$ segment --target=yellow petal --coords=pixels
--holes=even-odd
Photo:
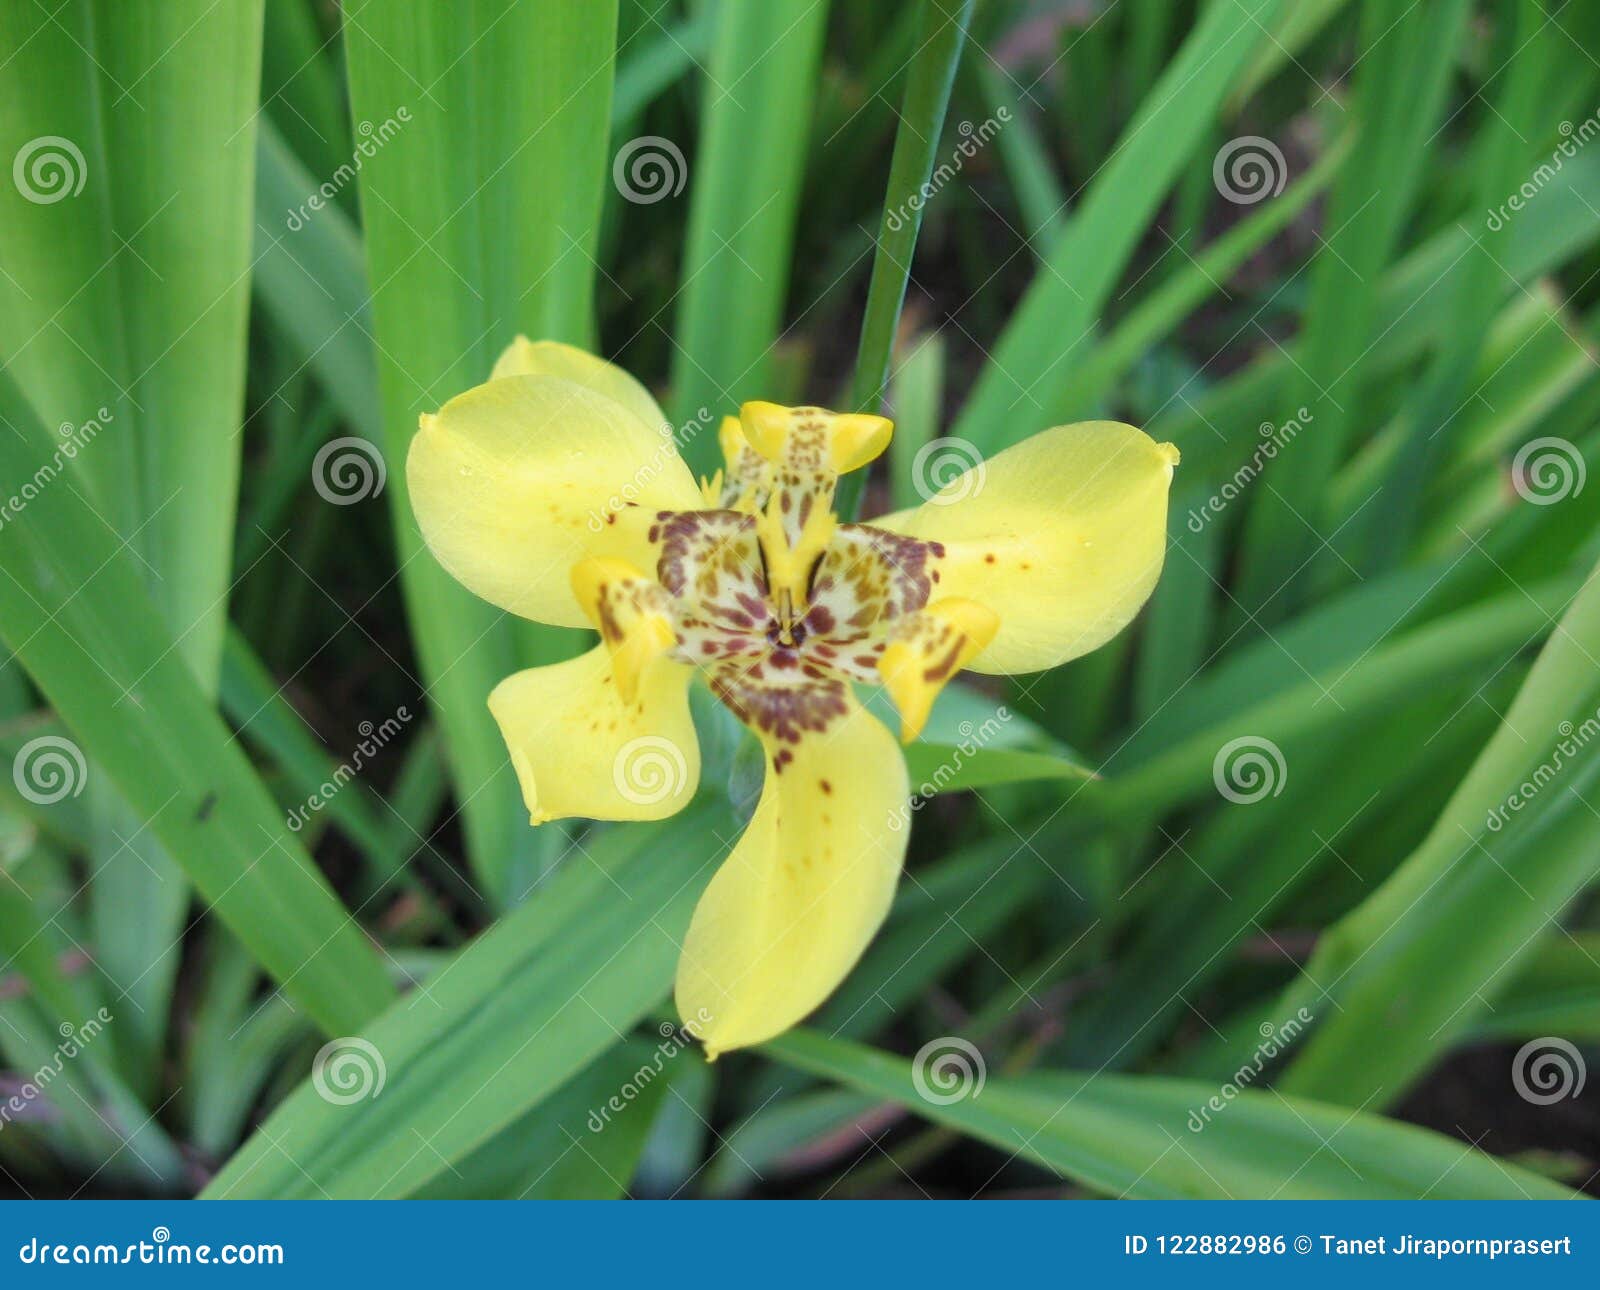
[[[650,533],[659,510],[697,510],[702,502],[692,477],[671,443],[624,406],[586,386],[550,375],[500,378],[466,392],[423,421],[410,447],[407,475],[413,509],[430,551],[451,574],[482,598],[523,617],[566,626],[585,625],[567,580],[573,564],[588,556],[610,556],[651,571],[657,562]]]
[[[886,418],[873,414],[852,413],[835,415],[830,447],[832,468],[840,475],[849,473],[873,461],[886,450],[892,435],[893,423]]]
[[[740,421],[747,442],[767,461],[778,462],[782,458],[794,410],[782,405],[764,401],[747,401],[740,408]]]
[[[872,525],[944,545],[944,555],[937,560],[938,595],[975,600],[998,613],[1001,625],[992,642],[968,664],[975,671],[1009,674],[1047,669],[1095,649],[1131,621],[1154,587],[1164,560],[1168,490],[1178,451],[1127,425],[1111,422],[1085,422],[1044,431],[967,470],[920,507],[873,521]]]
[[[624,702],[631,703],[636,698],[641,675],[650,663],[678,642],[671,620],[668,597],[660,585],[626,562],[612,558],[590,557],[575,565],[570,576],[574,595],[612,656],[617,684]]]
[[[754,512],[760,499],[770,493],[773,477],[772,465],[751,446],[737,417],[723,416],[718,437],[725,465],[702,489],[709,507]]]
[[[846,695],[844,711],[821,732],[807,731],[795,742],[764,735],[768,758],[764,790],[747,830],[713,878],[697,907],[680,957],[675,994],[682,1020],[705,1045],[709,1056],[763,1041],[789,1028],[820,1004],[848,974],[887,915],[903,859],[908,831],[895,825],[909,793],[904,761],[889,730]]]
[[[726,414],[721,420],[718,433],[719,447],[729,472],[735,473],[750,446],[742,428],[739,418]]]
[[[671,434],[670,424],[656,401],[645,386],[620,367],[574,346],[550,340],[533,341],[519,335],[498,359],[491,373],[491,380],[520,375],[544,375],[558,377],[586,387],[626,408],[652,429]]]
[[[899,621],[876,666],[902,717],[902,741],[909,742],[920,735],[935,699],[946,683],[992,641],[1000,625],[997,613],[972,600],[945,598]]]
[[[489,706],[507,744],[533,824],[570,817],[610,820],[649,820],[669,817],[689,801],[699,781],[699,750],[686,696],[692,669],[662,657],[644,667],[635,700],[625,703],[615,682],[613,659],[604,644],[566,662],[519,672],[505,679],[489,696]]]
[[[786,470],[801,472],[823,471],[833,475],[846,474],[871,462],[886,449],[892,434],[892,422],[880,415],[857,413],[836,413],[816,407],[790,407],[762,401],[749,401],[740,406],[740,423],[749,444],[765,459]]]

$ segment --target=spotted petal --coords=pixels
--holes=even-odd
[[[767,754],[766,784],[749,826],[702,896],[682,950],[675,996],[680,1015],[705,1045],[709,1056],[765,1040],[792,1026],[821,1003],[848,974],[887,915],[904,856],[907,831],[893,826],[908,797],[907,771],[893,736],[840,685],[822,711],[822,728],[789,710],[761,733]],[[760,701],[747,690],[746,705]]]
[[[692,669],[661,657],[643,669],[633,701],[625,701],[618,686],[610,647],[603,644],[566,662],[517,672],[495,687],[488,704],[507,744],[533,824],[570,817],[610,820],[649,820],[670,817],[692,797],[699,779],[699,750],[686,696]]]
[[[522,375],[493,380],[452,399],[435,416],[424,416],[408,457],[408,479],[414,511],[429,549],[449,572],[476,594],[514,613],[546,623],[580,627],[586,621],[569,588],[569,569],[587,556],[614,558],[648,571],[657,560],[649,532],[658,511],[696,508],[700,493],[669,437],[596,387],[549,375]]]
[[[1127,425],[1102,420],[1048,429],[965,471],[922,506],[873,521],[873,525],[942,545],[943,553],[936,559],[937,595],[972,600],[996,612],[1001,623],[991,643],[966,665],[979,672],[1014,674],[1050,668],[1099,647],[1132,619],[1153,589],[1164,560],[1168,491],[1178,451]]]

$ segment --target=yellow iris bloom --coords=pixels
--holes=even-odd
[[[907,831],[890,826],[910,791],[895,738],[855,700],[854,683],[883,683],[900,709],[903,739],[916,738],[938,692],[960,668],[1005,675],[1050,668],[1098,647],[1128,623],[1151,592],[1163,563],[1168,488],[1178,452],[1125,424],[1093,421],[1049,429],[975,466],[920,506],[866,524],[840,523],[832,507],[837,476],[866,465],[887,447],[892,425],[882,417],[750,402],[721,425],[725,469],[697,487],[651,394],[622,369],[568,345],[517,339],[487,381],[422,419],[407,460],[411,501],[426,543],[443,566],[472,591],[508,611],[544,623],[598,628],[601,643],[578,658],[513,674],[489,696],[534,824],[570,817],[616,820],[660,819],[679,810],[696,791],[700,759],[687,696],[694,671],[760,739],[766,752],[766,783],[748,828],[702,895],[681,952],[675,998],[710,1055],[774,1037],[817,1007],[851,970],[887,914],[902,864]],[[656,759],[644,784],[627,761],[640,755]]]

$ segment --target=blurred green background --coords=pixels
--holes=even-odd
[[[0,17],[0,499],[0,1167],[0,1191],[13,1196],[1537,1196],[1600,1188],[1600,1102],[1586,1075],[1600,1043],[1600,588],[1595,587],[1600,449],[1600,10],[1575,0],[837,0],[15,0]],[[404,453],[418,416],[479,381],[518,332],[593,347],[657,390],[696,469],[713,466],[715,419],[749,397],[889,412],[898,435],[857,500],[866,516],[924,498],[953,472],[1050,424],[1113,416],[1180,446],[1165,576],[1140,620],[1107,648],[1048,675],[950,686],[911,761],[921,800],[896,911],[854,974],[805,1028],[709,1067],[673,1024],[667,990],[692,903],[750,807],[751,766],[737,729],[706,704],[701,798],[666,824],[531,829],[483,697],[514,668],[570,656],[583,635],[513,621],[456,586],[420,545],[405,496]]]

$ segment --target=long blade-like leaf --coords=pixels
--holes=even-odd
[[[672,407],[677,425],[698,421],[701,407],[714,415],[733,411],[746,399],[768,397],[769,355],[782,323],[816,70],[828,8],[827,0],[767,0],[763,3],[723,5],[703,90],[705,107],[700,143],[689,174],[691,209],[676,333]],[[684,446],[685,459],[708,474],[715,447],[712,436],[698,435]],[[680,186],[686,176],[669,166],[670,177]]]
[[[1058,418],[1066,385],[1098,320],[1100,310],[1171,182],[1201,139],[1233,77],[1263,38],[1263,28],[1282,6],[1279,0],[1241,0],[1209,7],[1126,131],[1007,326],[955,426],[956,434],[991,452]]]
[[[705,810],[691,810],[662,825],[611,831],[540,891],[363,1032],[372,1090],[382,1070],[383,1089],[369,1100],[331,1102],[312,1084],[303,1085],[213,1181],[206,1194],[216,1197],[397,1197],[412,1194],[548,1097],[638,1021],[665,993],[692,908],[714,857],[701,849],[710,824]],[[567,1126],[575,1137],[589,1132],[580,1121]]]
[[[606,149],[616,18],[616,0],[557,0],[537,6],[494,0],[463,6],[417,6],[397,0],[368,0],[343,6],[354,117],[363,136],[360,182],[384,414],[384,453],[407,606],[427,688],[449,747],[472,866],[494,904],[514,900],[561,839],[560,831],[529,832],[505,749],[485,707],[485,696],[520,662],[545,661],[571,652],[571,634],[552,628],[522,628],[454,583],[423,549],[408,500],[403,463],[419,416],[487,378],[497,354],[519,333],[580,343],[592,342],[594,261]]]
[[[916,1114],[987,1141],[1014,1158],[1020,1156],[1108,1195],[1143,1198],[1570,1198],[1573,1193],[1526,1170],[1502,1164],[1460,1142],[1375,1116],[1263,1091],[1237,1091],[1225,1100],[1217,1086],[1158,1078],[1060,1073],[977,1080],[983,1059],[973,1050],[933,1046],[918,1068],[905,1059],[801,1029],[763,1046],[772,1056],[809,1072],[894,1101]]]
[[[262,14],[261,0],[175,0],[150,9],[95,0],[7,7],[0,16],[0,47],[16,52],[0,82],[0,151],[16,160],[18,183],[0,187],[0,354],[48,425],[75,426],[93,418],[109,423],[101,442],[76,463],[94,493],[96,518],[136,555],[177,650],[205,691],[214,691],[227,605],[240,447],[250,263],[250,216]],[[188,893],[181,871],[120,803],[95,793],[95,879],[89,890],[97,963],[133,998],[123,1029],[134,1085],[149,1093],[157,1076]]]
[[[144,588],[133,555],[115,542],[74,480],[62,473],[57,436],[43,427],[11,379],[0,372],[0,475],[34,482],[37,493],[23,511],[0,526],[0,631],[81,744],[56,749],[69,776],[60,792],[82,791],[86,757],[106,775],[215,911],[318,1024],[335,1035],[355,1030],[393,995],[376,956],[305,853],[176,650]]]
[[[1312,1007],[1321,1021],[1286,1074],[1285,1087],[1323,1099],[1363,1104],[1377,1097],[1391,1102],[1497,990],[1508,984],[1518,964],[1578,890],[1600,872],[1600,814],[1592,803],[1600,776],[1600,751],[1588,743],[1600,702],[1600,578],[1592,575],[1548,642],[1502,724],[1448,804],[1425,841],[1376,892],[1326,933],[1289,996]]]

